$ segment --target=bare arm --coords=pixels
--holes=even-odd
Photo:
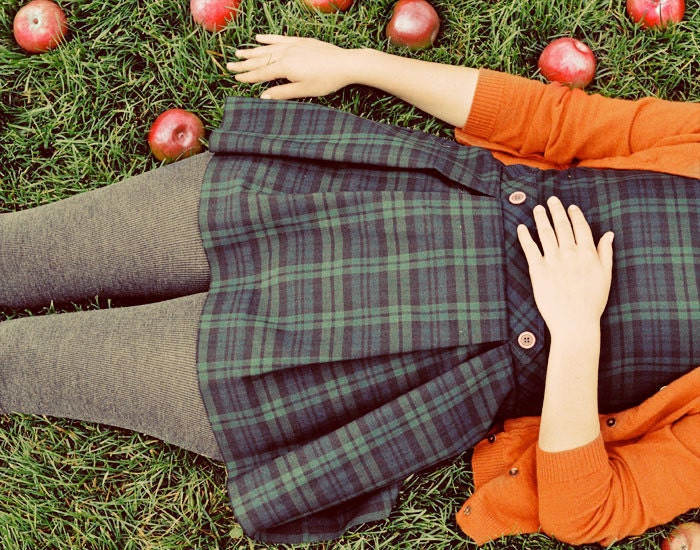
[[[257,35],[256,40],[263,45],[257,47],[237,50],[235,55],[243,61],[229,63],[226,68],[237,73],[236,78],[239,82],[252,83],[268,82],[277,79],[285,79],[290,82],[269,88],[260,96],[266,99],[285,99],[324,96],[350,84],[359,84],[377,88],[408,102],[451,125],[462,127],[465,123],[470,111],[478,77],[476,69],[410,59],[370,49],[344,49],[315,39],[272,35]]]
[[[526,227],[521,225],[518,229],[518,236],[528,262],[536,303],[550,331],[551,341],[539,438],[539,445],[542,450],[552,452],[568,450],[585,445],[597,438],[600,433],[597,402],[598,363],[600,350],[600,319],[606,304],[611,283],[613,234],[609,232],[604,235],[596,248],[590,229],[580,209],[572,205],[567,213],[559,199],[553,197],[547,200],[554,226],[550,222],[544,207],[539,206],[534,209],[535,222],[543,250],[542,254]]]

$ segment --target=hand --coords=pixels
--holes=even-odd
[[[279,79],[287,79],[289,83],[275,86],[265,91],[260,97],[267,99],[286,99],[323,96],[333,92],[351,83],[350,58],[348,50],[315,39],[283,36],[279,35],[258,35],[255,40],[264,45],[247,49],[238,49],[234,54],[243,61],[227,63],[227,69],[237,73],[236,80],[247,83],[259,83]]]
[[[596,249],[590,228],[579,207],[569,206],[568,215],[559,199],[553,196],[547,201],[553,221],[553,228],[543,206],[539,205],[533,210],[537,230],[543,250],[543,255],[525,225],[518,226],[518,237],[528,263],[536,304],[551,333],[560,332],[574,332],[580,327],[592,323],[598,326],[607,301],[611,282],[613,251],[612,253],[613,232],[607,232],[601,238]]]

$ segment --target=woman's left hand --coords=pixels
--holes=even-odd
[[[542,253],[525,225],[518,226],[518,237],[528,263],[536,304],[551,333],[576,331],[582,324],[593,323],[598,325],[606,304],[611,284],[613,257],[612,245],[613,232],[603,234],[596,248],[590,228],[580,209],[572,204],[566,212],[559,198],[551,197],[547,202],[554,223],[550,223],[545,207],[538,205],[534,210],[534,218],[542,249]]]

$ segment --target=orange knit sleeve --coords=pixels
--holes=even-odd
[[[609,98],[554,84],[545,85],[540,82],[488,70],[481,70],[471,113],[464,128],[456,129],[457,140],[465,144],[478,145],[518,157],[534,159],[538,156],[551,165],[564,166],[584,160],[623,157],[649,149],[682,143],[700,143],[700,104],[664,101],[656,98],[647,98],[635,101]]]
[[[538,449],[536,454],[539,503],[539,517],[543,531],[571,544],[579,544],[597,542],[606,545],[630,535],[640,534],[652,526],[668,522],[678,515],[700,505],[700,457],[695,439],[700,427],[700,415],[690,415],[672,424],[646,434],[641,439],[605,446],[602,437],[583,447],[560,453],[546,453]]]

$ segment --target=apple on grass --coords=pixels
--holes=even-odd
[[[411,50],[418,50],[432,46],[438,34],[440,26],[439,16],[431,4],[424,0],[400,0],[394,6],[393,13],[386,30],[386,35],[390,43],[396,46],[405,47]]]
[[[15,39],[21,48],[30,53],[41,53],[57,47],[69,31],[65,14],[57,4],[50,0],[32,0],[17,11],[13,21],[13,32]]]
[[[700,550],[700,524],[696,522],[686,522],[678,525],[673,529],[668,537],[661,543],[661,550]]]
[[[216,32],[225,28],[228,22],[235,20],[238,14],[238,10],[241,0],[190,0],[190,11],[195,22],[211,32]]]
[[[150,130],[148,137],[148,143],[153,154],[158,160],[170,162],[191,156],[200,153],[203,148],[200,140],[204,138],[205,131],[201,120],[193,113],[182,109],[174,108],[165,111],[157,117]]]
[[[595,56],[589,47],[581,41],[567,37],[552,40],[545,48],[539,57],[538,64],[541,73],[547,80],[560,83],[573,88],[583,88],[591,82],[595,74],[596,62]]]
[[[324,13],[332,13],[340,11],[347,11],[352,5],[354,0],[302,0],[303,4],[310,9]]]
[[[683,18],[685,10],[685,4],[684,0],[627,0],[626,5],[627,12],[634,22],[639,24],[644,28],[654,28],[665,29],[669,24],[680,22]]]

